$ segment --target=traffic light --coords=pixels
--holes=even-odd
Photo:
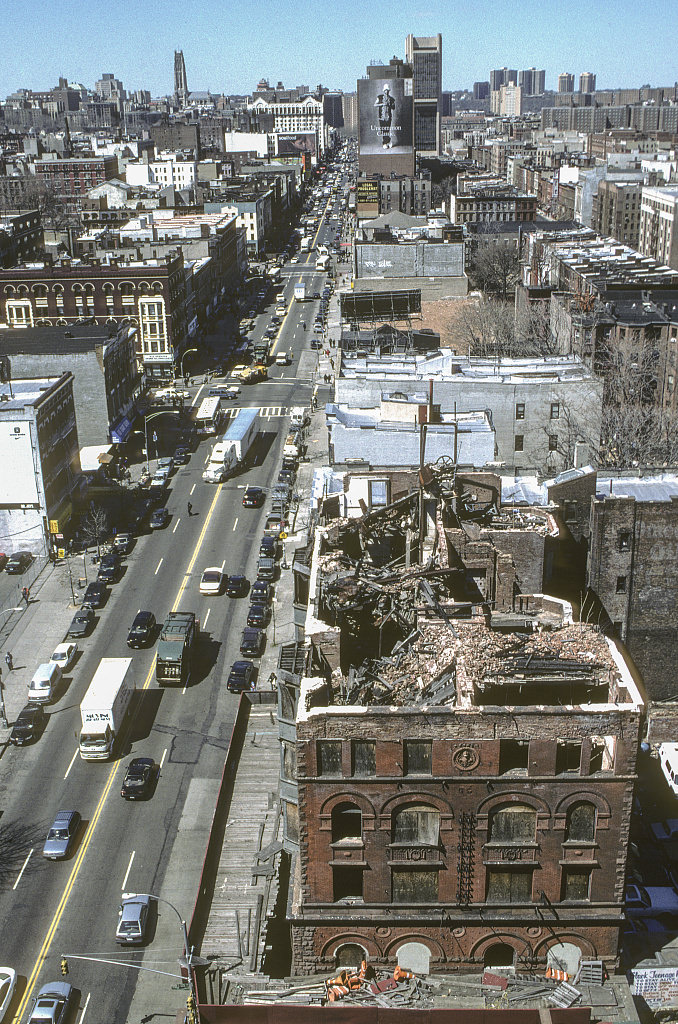
[[[67,976],[69,972],[68,962],[66,957],[62,955],[61,960],[61,972],[62,976]]]

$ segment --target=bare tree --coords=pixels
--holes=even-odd
[[[468,272],[475,286],[500,298],[505,301],[513,296],[519,277],[520,266],[517,247],[515,241],[496,240],[478,241],[474,253],[469,261]]]
[[[103,507],[92,504],[87,515],[82,524],[83,535],[87,546],[90,544],[95,544],[97,549],[97,556],[100,557],[100,545],[107,535],[109,523],[109,519],[107,511]]]

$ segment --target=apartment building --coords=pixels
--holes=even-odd
[[[659,263],[678,271],[678,185],[654,188],[645,187],[642,191],[638,248],[640,252],[655,259]]]

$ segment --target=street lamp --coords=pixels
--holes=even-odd
[[[197,353],[199,349],[195,348],[192,348],[185,350],[181,357],[180,364],[180,376],[182,379],[184,375],[183,370],[184,359],[187,355],[191,353]]]
[[[182,932],[184,951],[183,960],[187,971],[189,987],[195,1001],[196,999],[196,993],[194,988],[191,969],[192,959],[192,952],[189,946],[187,927],[185,921],[173,903],[166,899],[150,893],[122,892],[122,899],[133,899],[139,897],[144,897],[167,904],[176,914],[179,920]],[[181,957],[179,961],[181,965]]]
[[[146,454],[146,472],[149,473],[149,457],[148,434],[147,428],[149,420],[165,415],[165,411],[145,414],[144,419],[144,430]],[[156,449],[156,455],[157,453],[157,447]]]

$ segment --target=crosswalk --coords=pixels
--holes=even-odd
[[[242,408],[258,408],[261,418],[267,419],[278,418],[282,418],[290,415],[290,407],[282,406],[268,406],[264,407],[248,406]],[[226,410],[227,418],[234,418],[236,414],[241,410],[237,407]]]

